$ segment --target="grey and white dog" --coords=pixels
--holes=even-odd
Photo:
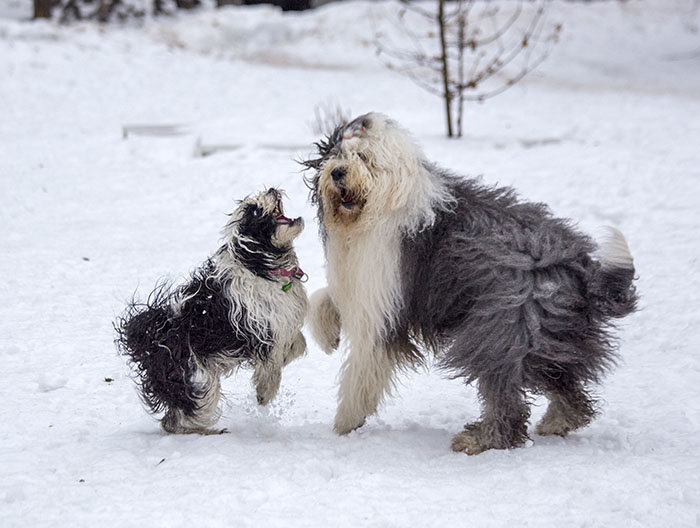
[[[329,137],[317,144],[320,155],[303,163],[315,171],[308,180],[318,212],[327,263],[328,286],[311,297],[310,326],[314,337],[328,354],[340,346],[342,332],[349,351],[342,368],[335,431],[343,435],[361,426],[394,386],[396,370],[422,364],[424,348],[433,351],[444,369],[468,382],[476,381],[483,404],[482,417],[453,438],[452,449],[470,454],[519,446],[528,438],[527,423],[530,414],[526,391],[545,394],[551,403],[535,431],[542,435],[562,435],[589,424],[597,408],[588,390],[614,362],[616,353],[611,321],[635,311],[634,264],[623,235],[615,230],[599,245],[564,220],[553,217],[545,205],[520,201],[511,188],[487,187],[474,180],[460,178],[428,162],[410,135],[391,119],[373,112],[337,128]]]

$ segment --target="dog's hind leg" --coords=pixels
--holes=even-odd
[[[572,383],[563,388],[553,391],[548,391],[546,395],[550,402],[545,414],[537,425],[535,430],[538,435],[558,435],[564,437],[570,432],[588,425],[595,416],[595,402],[580,383]]]
[[[522,389],[519,385],[503,381],[497,376],[484,376],[479,378],[478,385],[480,396],[484,404],[481,419],[477,422],[465,426],[465,431],[456,435],[452,441],[452,449],[457,452],[465,452],[470,455],[477,454],[489,449],[504,449],[521,446],[527,439],[527,423],[529,416],[529,407],[525,400]]]
[[[186,412],[179,408],[169,407],[161,421],[161,426],[166,432],[180,434],[220,434],[226,430],[210,428],[218,421],[220,414],[218,406],[220,395],[220,383],[218,374],[202,368],[197,371],[198,378],[195,382],[197,387],[194,392],[197,396],[194,400],[195,406],[194,411]]]

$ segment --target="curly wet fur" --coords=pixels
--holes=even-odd
[[[240,366],[252,366],[259,403],[266,404],[275,396],[279,385],[282,367],[305,352],[305,341],[300,331],[307,307],[307,301],[303,286],[297,279],[280,277],[270,273],[276,269],[296,266],[296,258],[290,242],[304,228],[301,219],[293,221],[281,215],[281,193],[272,189],[255,198],[244,200],[224,229],[224,245],[195,272],[186,283],[175,288],[162,281],[144,302],[132,301],[124,314],[115,323],[117,349],[128,358],[136,375],[143,401],[152,413],[165,413],[160,423],[166,431],[176,433],[208,433],[218,418],[220,378]],[[294,281],[289,291],[282,290],[282,281]]]
[[[474,454],[490,448],[506,448],[521,445],[526,439],[529,414],[526,390],[547,394],[553,406],[538,430],[544,434],[565,434],[590,422],[596,405],[585,387],[598,381],[615,362],[616,352],[612,320],[635,311],[636,298],[632,260],[622,235],[617,232],[600,249],[592,239],[574,229],[569,221],[553,217],[545,205],[520,201],[512,189],[486,186],[475,180],[460,178],[427,161],[406,132],[381,114],[367,114],[340,128],[319,145],[319,157],[305,163],[316,172],[307,180],[312,189],[311,199],[317,204],[328,265],[328,298],[339,315],[350,352],[343,368],[336,428],[341,434],[361,425],[391,388],[394,372],[405,357],[415,362],[419,345],[435,351],[444,370],[469,382],[476,381],[483,404],[482,418],[456,437],[452,448]],[[396,197],[387,191],[396,172],[409,197],[396,207]],[[345,203],[349,201],[354,215],[348,223]],[[312,314],[312,320],[322,321],[329,316]],[[360,192],[367,205],[353,200]]]
[[[213,362],[239,362],[249,364],[267,360],[271,349],[269,332],[259,337],[248,324],[244,315],[235,327],[229,323],[229,315],[232,309],[232,301],[224,294],[227,284],[214,278],[214,264],[210,261],[193,273],[188,283],[171,291],[167,284],[161,284],[152,292],[145,303],[133,302],[126,313],[117,321],[118,341],[129,358],[140,379],[143,399],[152,412],[162,412],[170,408],[178,408],[190,416],[197,410],[197,402],[206,396],[201,392],[209,387],[193,383],[198,368],[205,368]]]

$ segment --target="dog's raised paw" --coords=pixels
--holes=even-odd
[[[327,288],[322,288],[314,293],[310,299],[311,307],[309,313],[309,322],[312,334],[321,348],[326,354],[330,355],[338,348],[340,341],[341,324],[340,317],[338,310],[331,298]]]

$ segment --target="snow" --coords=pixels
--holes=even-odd
[[[516,88],[482,105],[468,106],[464,139],[444,140],[440,101],[382,65],[374,56],[372,27],[386,25],[398,9],[398,2],[342,2],[310,12],[284,14],[267,6],[208,11],[121,27],[59,26],[0,17],[0,272],[4,278],[0,287],[0,418],[0,526],[36,526],[282,526],[576,526],[687,527],[700,525],[700,459],[697,454],[700,419],[700,206],[700,89],[698,3],[691,0],[650,0],[646,2],[553,2],[549,19],[563,23],[564,32],[550,59]],[[625,232],[637,266],[642,309],[620,325],[622,363],[598,390],[604,412],[591,426],[564,439],[536,437],[524,448],[469,457],[449,451],[450,437],[480,413],[474,389],[430,371],[403,376],[399,392],[361,429],[341,439],[332,432],[337,375],[343,355],[326,356],[311,341],[307,356],[286,368],[279,396],[267,409],[256,406],[248,371],[239,372],[224,383],[227,397],[220,425],[230,432],[219,436],[167,436],[143,410],[123,359],[116,354],[111,323],[135,289],[144,294],[160,276],[183,277],[217,247],[219,229],[239,198],[268,184],[286,188],[289,214],[304,215],[308,225],[297,246],[309,293],[324,285],[324,265],[314,217],[296,160],[311,151],[314,106],[330,99],[355,113],[383,110],[413,131],[431,159],[458,172],[517,187],[526,198],[549,203],[557,215],[574,218],[589,233],[610,224]],[[122,133],[124,125],[178,125],[177,134],[157,137]],[[544,413],[545,401],[536,398],[532,424]],[[203,157],[194,154],[214,145],[228,147]]]

